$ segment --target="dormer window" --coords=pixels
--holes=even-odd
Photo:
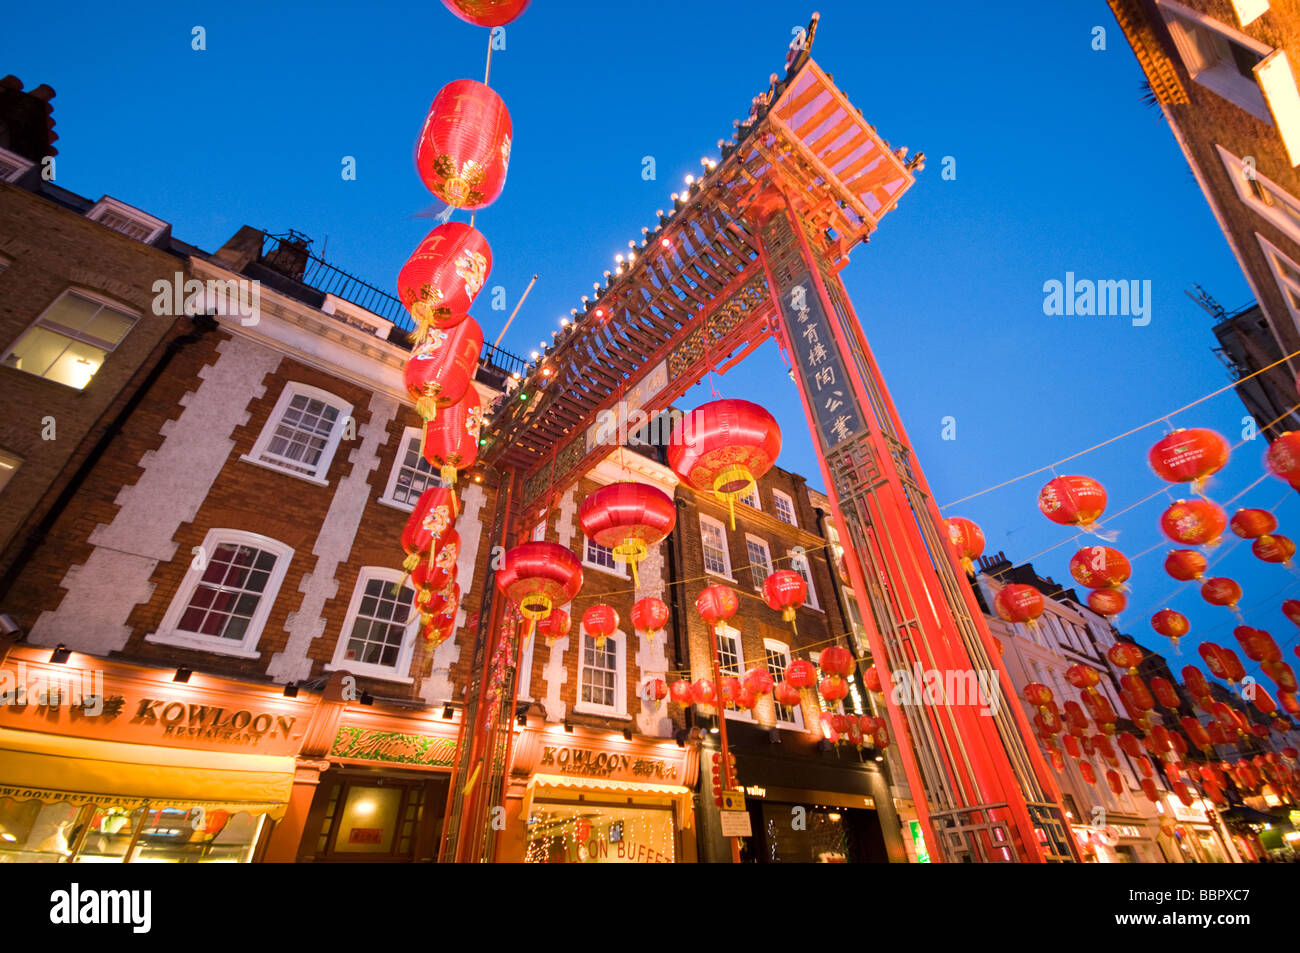
[[[167,228],[167,223],[130,206],[106,196],[86,213],[86,218],[100,223],[128,237],[146,243],[152,243]]]

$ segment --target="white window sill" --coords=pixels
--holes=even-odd
[[[615,570],[596,563],[588,562],[584,560],[582,563],[584,569],[589,568],[627,581],[630,577],[627,572]]]
[[[719,573],[713,570],[706,569],[706,573],[721,579],[725,580],[730,583],[738,585],[738,581],[732,576],[728,574]]]
[[[593,705],[589,703],[577,702],[573,707],[573,712],[580,714],[585,714],[604,717],[616,720],[632,721],[632,717],[628,714],[609,707]]]
[[[751,723],[756,723],[753,716],[748,710],[724,709],[726,717],[733,720]]]
[[[386,497],[375,498],[377,503],[400,511],[408,513],[413,512],[414,508],[414,504],[407,504],[401,503]]]
[[[396,669],[390,669],[369,663],[351,662],[344,661],[340,663],[328,663],[323,666],[323,670],[328,672],[343,671],[356,676],[382,681],[409,685],[414,683],[414,679],[410,677],[397,675]]]
[[[145,637],[146,642],[190,649],[216,654],[248,659],[256,659],[262,657],[259,651],[244,648],[242,643],[207,637],[177,633],[148,633]]]
[[[277,473],[291,476],[315,485],[329,487],[329,481],[320,478],[283,467],[271,462],[261,460],[249,455],[241,455],[240,460],[258,467]]]

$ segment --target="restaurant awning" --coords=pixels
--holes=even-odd
[[[220,752],[115,742],[0,728],[0,797],[102,803],[134,808],[147,802],[151,807],[218,807],[234,811],[259,812],[281,817],[292,791],[295,761],[293,757]]]
[[[587,777],[572,777],[542,774],[535,774],[529,780],[523,802],[522,813],[525,818],[529,815],[534,797],[539,787],[575,791],[606,792],[634,797],[638,795],[671,798],[677,803],[678,827],[683,829],[693,827],[692,789],[679,785],[660,784]]]

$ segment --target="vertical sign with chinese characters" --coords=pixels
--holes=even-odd
[[[786,286],[777,290],[795,361],[799,367],[809,405],[813,410],[826,450],[830,450],[864,430],[865,426],[829,321],[809,273],[805,271],[796,274]]]

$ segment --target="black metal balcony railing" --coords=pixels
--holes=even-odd
[[[313,290],[341,298],[392,323],[404,332],[414,331],[414,321],[397,297],[323,260],[310,251],[311,239],[292,230],[283,236],[265,233],[259,261],[267,264]],[[528,363],[523,358],[485,342],[482,360],[502,373],[500,387],[510,374],[523,373]]]

